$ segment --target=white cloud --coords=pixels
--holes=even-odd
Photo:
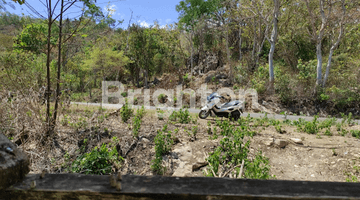
[[[141,24],[139,25],[147,28],[150,27],[150,24],[145,21],[142,21],[138,20],[138,22]]]
[[[169,23],[171,20],[172,19],[166,19],[166,23]]]

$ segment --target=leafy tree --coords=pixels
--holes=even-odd
[[[119,70],[124,72],[122,73],[126,73],[124,66],[132,62],[130,60],[127,56],[125,56],[123,51],[113,51],[112,49],[106,48],[97,47],[93,47],[88,59],[84,61],[84,66],[85,68],[90,69],[100,74],[103,80],[105,80],[108,75],[115,73]]]

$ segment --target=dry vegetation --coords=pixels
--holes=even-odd
[[[236,163],[226,159],[219,166],[216,172],[210,157],[221,144],[222,139],[226,137],[231,138],[221,126],[239,128],[250,134],[245,134],[240,142],[244,145],[247,141],[251,142],[246,156],[245,168],[254,169],[254,172],[245,171],[242,177],[253,178],[265,178],[258,176],[252,177],[251,173],[267,174],[266,178],[274,177],[278,179],[292,180],[345,181],[358,181],[360,177],[359,170],[360,160],[359,133],[351,130],[359,130],[360,126],[355,124],[348,118],[344,119],[342,123],[328,122],[328,126],[316,122],[317,133],[309,134],[310,126],[303,123],[299,129],[298,121],[281,121],[265,118],[253,119],[243,115],[241,123],[213,119],[203,120],[197,119],[197,114],[191,114],[187,119],[179,117],[174,120],[169,120],[169,114],[151,110],[147,110],[139,123],[138,134],[134,134],[136,115],[136,110],[127,122],[123,122],[121,110],[100,109],[99,107],[72,105],[68,108],[62,107],[56,132],[52,137],[46,137],[44,130],[44,116],[45,108],[39,104],[34,94],[29,92],[27,95],[19,94],[10,101],[3,96],[0,108],[1,122],[1,131],[27,153],[31,158],[31,173],[39,173],[44,169],[52,173],[65,173],[72,172],[105,174],[114,171],[121,171],[126,174],[135,174],[146,175],[163,174],[169,176],[196,176],[239,177],[239,170],[241,166],[241,159]],[[89,159],[94,155],[95,147],[107,153],[109,166],[107,170],[90,171],[79,167],[80,160]],[[153,168],[157,155],[157,138],[161,133],[164,137],[161,141],[171,140],[168,151],[161,152],[160,161],[160,171]],[[260,168],[253,167],[250,163],[255,163],[258,159]],[[300,139],[302,144],[295,143],[292,138]],[[184,120],[189,119],[188,123],[179,123]],[[285,141],[285,147],[280,141]],[[268,166],[271,171],[265,171]]]

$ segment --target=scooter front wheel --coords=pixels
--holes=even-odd
[[[206,119],[209,115],[210,112],[209,111],[201,110],[199,114],[199,118],[204,119]]]

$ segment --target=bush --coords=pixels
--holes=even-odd
[[[232,173],[236,177],[240,177],[240,168],[243,161],[244,161],[245,170],[244,175],[245,178],[250,178],[265,179],[270,178],[269,171],[270,167],[268,164],[268,160],[260,154],[256,156],[253,161],[248,160],[248,155],[250,143],[250,139],[244,142],[244,137],[247,136],[253,137],[254,133],[248,129],[248,126],[239,121],[241,127],[236,127],[227,120],[221,122],[217,120],[217,124],[221,130],[220,131],[224,138],[220,141],[220,145],[211,153],[207,159],[209,163],[208,169],[211,171],[206,174],[208,176],[222,176]]]
[[[350,132],[352,136],[357,138],[360,139],[360,130],[351,130]]]
[[[119,157],[116,148],[111,149],[110,152],[106,144],[103,144],[100,148],[96,147],[90,152],[77,157],[77,159],[73,162],[71,171],[75,173],[96,174],[102,175],[111,173],[112,165],[115,164],[120,165],[120,160],[124,160],[123,159],[120,155]]]
[[[131,109],[129,104],[128,103],[127,97],[125,100],[125,103],[121,109],[120,112],[121,117],[122,121],[126,123],[130,118],[133,114],[133,110]]]
[[[133,120],[133,126],[132,133],[135,138],[137,138],[139,133],[140,128],[143,116],[145,115],[145,110],[143,105],[141,109],[137,109],[136,114]]]
[[[151,163],[152,161],[151,169],[156,173],[161,175],[164,174],[166,169],[162,166],[162,156],[166,153],[170,151],[172,146],[173,142],[171,135],[169,132],[167,134],[165,133],[167,129],[167,125],[164,125],[164,126],[162,130],[158,130],[158,132],[154,140],[155,146],[155,159],[152,160]]]
[[[188,110],[188,109],[183,110],[181,109],[178,111],[173,111],[169,118],[169,120],[174,121],[176,121],[182,124],[189,124],[192,120],[192,119]]]

